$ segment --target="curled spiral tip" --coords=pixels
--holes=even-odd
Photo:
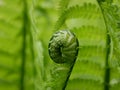
[[[63,63],[72,62],[76,60],[78,53],[79,47],[78,49],[79,45],[78,40],[76,37],[71,31],[67,30],[63,30],[59,31],[54,34],[53,35],[50,40],[49,43],[48,49],[49,53],[50,56],[53,61],[60,64]]]

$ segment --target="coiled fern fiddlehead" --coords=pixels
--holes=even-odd
[[[78,54],[78,48],[79,44],[77,39],[75,35],[71,32],[67,30],[61,30],[63,31],[59,31],[54,34],[53,35],[51,39],[50,38],[49,49],[49,54],[52,60],[57,63],[63,63],[68,62],[66,63],[73,62],[74,62],[74,59],[75,61]]]
[[[67,82],[69,78],[73,67],[76,60],[78,54],[79,46],[78,39],[76,37],[71,31],[67,30],[63,30],[59,31],[54,34],[53,35],[50,40],[48,47],[49,54],[51,58],[55,63],[55,65],[52,71],[53,71],[52,74],[53,78],[52,81],[54,80],[56,83],[57,84],[52,86],[52,90],[55,90],[59,88],[59,90],[64,90],[67,84]],[[58,82],[59,80],[59,84]]]

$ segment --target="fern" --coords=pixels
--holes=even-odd
[[[30,0],[32,1],[26,0],[13,0],[12,2],[9,0],[0,0],[0,60],[0,90],[60,90],[119,90],[120,80],[119,76],[120,72],[119,68],[120,68],[120,34],[120,1],[118,0],[60,0],[58,10],[59,14],[58,15],[59,17],[57,21],[56,9],[58,1],[56,0]],[[61,29],[65,30],[69,30],[74,33],[77,37],[79,41],[79,53],[76,62],[72,63],[58,64],[52,61],[48,55],[48,46],[49,38],[51,37],[52,33]],[[55,26],[53,31],[53,24],[56,20]]]
[[[118,25],[120,18],[119,11],[120,7],[119,9],[120,6],[115,5],[113,5],[117,3],[112,1],[108,1],[102,2],[98,1],[99,4],[101,8],[101,10],[103,14],[104,19],[106,24],[106,28],[108,32],[109,37],[110,35],[111,41],[111,53],[110,58],[108,62],[108,66],[110,69],[111,72],[110,72],[107,74],[111,74],[109,76],[109,80],[108,84],[109,83],[111,87],[107,86],[106,85],[107,90],[110,88],[111,89],[115,89],[119,88],[118,85],[120,84],[119,82],[119,78],[115,75],[111,73],[112,71],[114,71],[115,73],[119,71],[117,68],[119,68],[119,58],[120,58],[119,55],[120,54],[119,50],[120,52],[119,47],[120,49],[119,45],[120,47],[119,43],[120,45],[119,41],[119,37],[116,35],[120,33],[119,32],[120,29]],[[112,83],[115,82],[117,83]],[[118,64],[116,64],[117,62]]]
[[[112,90],[114,86],[115,89],[120,89],[118,88],[120,87],[116,86],[110,84],[115,80],[116,80],[115,85],[119,85],[119,78],[118,80],[114,78],[113,80],[113,76],[114,76],[111,72],[111,68],[114,66],[114,69],[112,69],[114,72],[115,66],[117,70],[117,67],[119,67],[114,65],[120,65],[119,64],[119,36],[118,38],[119,34],[119,9],[117,5],[113,5],[111,4],[116,4],[116,2],[109,1],[98,1],[98,4],[92,3],[93,2],[86,3],[88,2],[81,4],[83,5],[74,4],[76,5],[70,5],[72,0],[71,0],[64,10],[64,11],[61,12],[61,15],[58,20],[55,26],[55,30],[66,29],[70,30],[76,33],[76,34],[79,39],[80,46],[80,50],[79,54],[78,59],[74,67],[70,78],[68,82],[68,84],[66,88],[68,90],[77,89],[77,90],[81,89],[90,90],[97,90],[95,89],[104,90],[109,90],[111,87]],[[72,81],[76,83],[74,85],[72,82]],[[98,5],[99,3],[100,7],[99,9]],[[74,25],[75,22],[76,24],[79,23],[77,24],[79,25]],[[86,66],[88,67],[90,68],[86,68]],[[112,60],[113,58],[114,60],[114,61]],[[74,23],[70,23],[73,22],[74,22]],[[92,86],[93,84],[93,88]]]
[[[70,1],[71,0],[64,0],[66,1],[60,0],[59,3],[59,12],[61,13],[67,8]]]
[[[85,3],[84,2],[83,6],[76,5],[65,9],[63,11],[56,24],[56,26],[55,30],[61,29],[59,28],[63,26],[61,25],[65,25],[64,24],[67,19],[76,18],[80,18],[78,17],[84,18],[84,17],[89,19],[93,17],[90,17],[93,15],[90,15],[94,13],[92,12],[97,13],[98,11],[98,9],[95,4],[87,3],[89,4]],[[100,14],[96,14],[92,16],[94,17],[92,18],[99,17]]]
[[[100,89],[103,88],[104,79],[103,76],[104,72],[101,70],[104,70],[105,64],[104,62],[105,58],[105,53],[102,53],[106,50],[103,48],[107,47],[105,45],[106,31],[104,31],[104,28],[98,27],[93,21],[91,25],[90,25],[85,22],[83,25],[78,25],[81,23],[79,22],[83,23],[82,20],[90,20],[91,18],[91,22],[94,18],[96,20],[100,20],[101,18],[99,10],[99,8],[97,8],[96,4],[88,3],[83,3],[83,5],[82,6],[78,5],[76,5],[66,8],[65,10],[60,17],[57,22],[55,29],[56,30],[60,29],[62,26],[62,29],[69,29],[74,32],[75,32],[77,36],[79,39],[80,46],[80,50],[78,58],[78,60],[75,65],[72,72],[71,76],[66,89],[71,89],[73,88],[69,86],[73,86],[74,88],[72,89],[84,89],[91,90],[90,83],[87,84],[87,82],[89,82],[94,83],[92,84],[97,86],[93,88],[92,89],[92,90],[96,90],[96,87],[97,89],[99,85],[101,86]],[[75,19],[78,19],[77,22],[79,24],[76,26],[75,26],[72,24],[69,25],[69,21],[67,24],[66,20],[67,21],[71,19],[76,21]],[[77,79],[77,83],[80,83],[76,85],[74,83],[75,86],[71,85],[71,83],[73,84],[70,79],[75,80]],[[96,70],[91,67],[91,65],[99,67]],[[86,65],[90,67],[91,69],[92,70],[85,68],[87,69],[84,69]],[[98,72],[97,72],[98,71],[101,73],[97,75]],[[99,14],[93,14],[97,12]],[[96,83],[96,80],[98,80],[98,83]],[[95,71],[94,73],[90,73],[94,71]],[[82,83],[84,83],[85,84],[80,84]],[[102,41],[102,42],[100,41],[101,39]],[[92,51],[92,53],[89,52]],[[90,70],[90,72],[87,71]],[[81,79],[79,79],[77,78],[81,78]],[[65,28],[64,26],[65,23]],[[71,26],[73,27],[68,27]],[[75,76],[77,75],[78,77]],[[97,79],[100,78],[102,79]],[[78,18],[82,18],[80,19]],[[87,76],[85,77],[83,76]],[[102,21],[101,22],[102,24]],[[89,26],[86,26],[87,25]],[[90,37],[92,38],[89,38]],[[80,69],[81,68],[83,69]],[[78,73],[75,73],[76,72]]]

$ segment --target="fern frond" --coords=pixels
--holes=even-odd
[[[88,25],[84,26],[83,24],[83,26],[76,28],[69,29],[72,31],[76,34],[79,39],[79,41],[81,44],[81,46],[96,46],[101,47],[99,46],[104,47],[105,47],[105,43],[104,45],[105,41],[105,32],[107,32],[103,29],[95,26],[90,26]]]
[[[83,77],[85,78],[77,78],[69,80],[68,87],[67,85],[66,90],[79,90],[81,88],[84,90],[84,89],[89,90],[103,90],[103,80],[100,79],[102,78],[95,77],[86,79],[87,77]],[[87,76],[89,77],[91,76]],[[79,89],[78,87],[79,85]],[[93,89],[93,87],[94,87],[94,88]]]
[[[60,0],[59,3],[59,8],[58,8],[60,13],[63,13],[66,8],[67,10],[68,3],[69,5],[70,0]]]
[[[102,10],[105,10],[103,11],[103,15],[104,17],[106,22],[106,26],[108,29],[108,33],[111,37],[111,40],[113,41],[111,41],[113,45],[113,49],[112,47],[113,51],[112,54],[115,55],[113,54],[117,55],[114,53],[118,53],[117,56],[120,55],[120,46],[119,37],[120,33],[119,35],[120,29],[118,25],[120,24],[118,24],[120,20],[120,17],[119,12],[120,14],[119,10],[120,8],[114,5],[113,5],[110,3],[105,2],[105,4],[104,2],[101,6]]]
[[[64,11],[61,15],[57,22],[55,26],[55,30],[58,30],[63,24],[64,26],[64,24],[67,19],[76,18],[85,18],[90,19],[100,17],[99,11],[98,7],[94,4],[88,3],[86,3],[82,6],[78,6],[80,5],[73,6],[66,9]],[[95,13],[97,14],[92,14]]]
[[[82,74],[78,76],[74,76],[76,77],[70,80],[75,80],[76,79],[80,81],[84,81],[87,82],[88,81],[89,83],[89,80],[92,84],[93,82],[96,83],[96,82],[100,84],[101,83],[102,85],[103,81],[103,78],[101,77],[96,76],[92,75],[91,75],[87,73],[88,74]]]
[[[118,32],[118,35],[120,30],[120,29],[118,25],[120,19],[120,15],[119,13],[120,7],[115,4],[114,1],[110,0],[100,1],[98,0],[98,4],[100,5],[101,11],[103,15],[104,21],[105,19],[106,29],[108,33],[108,37],[110,37],[109,43],[110,42],[108,46],[110,46],[109,51],[110,52],[108,58],[106,66],[109,67],[106,70],[106,78],[108,79],[105,79],[105,82],[109,84],[110,84],[112,79],[116,79],[116,80],[118,79],[119,80],[116,76],[111,73],[113,70],[115,74],[116,72],[120,71],[116,69],[119,67],[120,51],[120,46],[119,37],[116,36]],[[105,87],[105,89],[117,89],[118,87],[114,85],[115,86],[109,87],[110,86],[106,84]],[[120,73],[117,74],[120,75]]]

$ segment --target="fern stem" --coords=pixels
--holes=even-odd
[[[101,10],[105,24],[107,32],[106,33],[106,57],[105,66],[106,64],[105,72],[104,85],[104,90],[109,90],[110,74],[109,61],[110,57],[111,49],[110,43],[111,45],[111,39],[109,34],[109,30],[105,16],[104,11],[104,10],[101,5],[101,3],[105,1],[105,0],[102,1],[98,0],[97,1],[99,6]]]
[[[20,90],[25,90],[25,85],[24,87],[25,82],[24,84],[25,74],[25,70],[26,56],[26,41],[27,29],[28,25],[27,27],[28,23],[27,10],[27,4],[26,0],[23,0],[23,8],[24,6],[23,10],[24,8],[23,13],[23,44],[22,53],[22,57],[21,70],[21,79],[20,84],[21,82],[20,86]]]
[[[32,61],[33,71],[33,76],[35,79],[36,73],[36,71],[34,63],[35,54],[34,51],[34,44],[33,46],[34,41],[33,43],[32,31],[28,33],[30,33],[30,41],[31,41],[30,45],[30,49],[32,57]],[[33,85],[33,88],[35,88],[35,85]]]
[[[73,68],[76,61],[76,59],[73,63],[73,64],[70,68],[70,72],[69,70],[68,75],[66,79],[65,83],[62,89],[63,90],[65,90],[66,87],[70,76]]]
[[[105,83],[104,90],[109,90],[109,86],[110,78],[110,73],[109,62],[110,48],[110,44],[111,42],[110,37],[111,36],[107,35],[107,39],[106,42],[107,40],[106,47],[107,47],[106,50],[107,48],[106,53],[106,59],[105,66],[106,64],[105,74],[105,78],[104,79]]]

